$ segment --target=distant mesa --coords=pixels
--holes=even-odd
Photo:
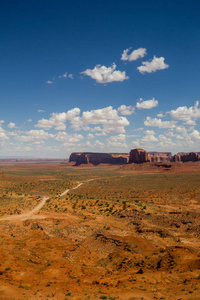
[[[156,163],[179,162],[194,162],[200,160],[200,152],[181,153],[175,154],[173,157],[171,152],[148,152],[143,149],[137,148],[139,149],[134,149],[129,152],[131,153],[104,153],[82,152],[75,152],[70,155],[69,162],[75,162],[75,166],[78,166],[82,164],[86,164],[97,165],[102,164],[121,165],[129,163],[129,164],[136,163],[134,164],[149,163],[147,162]]]
[[[94,165],[105,164],[125,164],[128,162],[129,154],[127,153],[99,153],[85,152],[81,153],[75,152],[70,155],[69,162],[75,162],[76,167],[77,166],[83,164],[90,164]]]
[[[129,163],[136,163],[138,164],[146,162],[150,162],[151,158],[150,160],[150,155],[148,155],[148,154],[145,150],[141,149],[134,149],[130,151],[129,159]]]
[[[171,152],[147,152],[143,149],[132,149],[129,156],[129,163],[136,163],[138,164],[146,162],[167,162],[171,160],[172,154]]]
[[[171,159],[172,162],[176,162],[180,161],[183,162],[187,162],[191,161],[193,162],[198,161],[200,160],[200,156],[198,152],[191,152],[189,153],[179,153],[174,155]]]

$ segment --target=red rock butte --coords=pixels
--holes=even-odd
[[[133,163],[138,164],[150,162],[156,163],[175,162],[190,162],[188,161],[194,162],[200,160],[200,152],[181,153],[175,154],[173,157],[171,152],[155,152],[157,151],[147,152],[146,150],[139,148],[130,151],[130,153],[105,153],[83,152],[75,152],[70,155],[69,162],[75,162],[75,166],[78,166],[82,164],[88,164],[95,165],[104,164],[121,165],[129,163],[129,164]]]

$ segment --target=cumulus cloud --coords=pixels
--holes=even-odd
[[[184,124],[192,126],[195,126],[196,124],[197,123],[193,120],[189,120],[184,123]]]
[[[77,131],[83,130],[88,131],[95,132],[97,131],[104,132],[104,134],[113,133],[124,133],[125,131],[124,127],[129,125],[129,121],[124,117],[118,115],[118,111],[111,106],[105,108],[83,112],[81,117],[79,108],[75,108],[66,112],[58,113],[52,113],[49,119],[44,119],[39,120],[35,127],[42,128],[48,130],[54,127],[57,130],[66,130],[66,121],[68,120],[70,123],[72,128]],[[94,125],[99,125],[97,126],[91,127]]]
[[[190,133],[190,137],[193,139],[191,140],[200,140],[200,132],[196,130],[193,130],[191,134]]]
[[[176,126],[175,131],[181,133],[187,133],[187,129],[183,126]]]
[[[99,133],[95,133],[95,136],[106,136],[107,134],[106,133],[102,131],[102,132]]]
[[[200,114],[199,101],[196,101],[195,105],[190,107],[189,108],[185,106],[179,107],[175,110],[172,110],[169,112],[172,118],[172,119],[177,120],[186,121],[188,125],[195,125],[195,124],[194,120],[200,118]],[[193,123],[192,121],[193,118]]]
[[[157,117],[161,118],[165,116],[164,115],[163,113],[159,113],[158,115],[157,113]]]
[[[107,138],[107,142],[112,143],[110,144],[114,143],[125,142],[126,140],[126,135],[122,134],[118,134],[120,135],[110,136],[111,137]]]
[[[176,127],[176,123],[178,122],[174,121],[162,121],[161,119],[153,118],[152,118],[148,116],[144,122],[144,123],[145,126],[149,126],[163,128],[174,128]]]
[[[97,81],[95,82],[102,83],[102,84],[109,83],[115,81],[123,81],[130,78],[127,76],[125,71],[122,71],[116,70],[117,65],[114,63],[109,67],[98,65],[95,66],[94,69],[88,69],[80,73],[88,76]]]
[[[58,132],[55,137],[55,141],[56,139],[57,141],[67,143],[65,142],[70,143],[74,143],[78,142],[83,139],[83,136],[80,134],[72,134],[70,135],[65,132]]]
[[[111,136],[106,140],[107,142],[107,146],[110,148],[115,148],[119,149],[123,148],[127,148],[126,139],[126,135],[122,134],[118,134],[120,135]]]
[[[92,128],[89,130],[92,132],[102,131],[102,128],[100,126],[96,126]]]
[[[73,120],[76,116],[80,114],[80,109],[78,108],[74,108],[74,109],[67,111],[69,112],[56,113],[52,113],[50,118],[48,119],[44,119],[44,118],[38,121],[38,122],[35,126],[35,127],[42,128],[48,130],[52,128],[53,127],[55,127],[56,130],[65,130],[66,128],[66,120]]]
[[[125,131],[124,127],[129,125],[129,121],[124,117],[119,116],[117,110],[115,109],[111,106],[105,108],[82,112],[82,116],[78,116],[72,120],[71,121],[72,127],[76,130],[80,130],[86,128],[90,125],[102,125],[102,127],[98,126],[92,127],[91,130],[89,126],[90,131],[94,132],[97,131],[101,131],[107,134],[110,133],[124,133]]]
[[[73,74],[68,74],[68,72],[66,72],[62,75],[57,76],[60,78],[68,78],[73,79]]]
[[[144,48],[139,48],[135,50],[133,50],[129,55],[128,52],[129,52],[131,48],[124,50],[122,56],[121,55],[121,60],[128,61],[134,61],[138,59],[138,58],[142,58],[147,54],[147,50]]]
[[[99,148],[104,148],[105,144],[104,146],[104,143],[103,143],[98,140],[96,140],[94,144],[94,146],[98,147]]]
[[[144,74],[145,72],[149,73],[156,72],[158,70],[160,70],[165,69],[169,67],[169,65],[164,63],[165,58],[163,57],[157,58],[159,57],[154,56],[152,60],[150,61],[148,61],[142,62],[142,66],[137,67],[137,69],[138,69],[140,73]]]
[[[146,130],[144,133],[144,137],[142,139],[143,142],[157,142],[158,140],[155,136],[155,132],[152,130]]]
[[[119,111],[121,115],[130,115],[134,113],[135,109],[133,106],[130,106],[122,105],[118,108],[118,112]]]
[[[40,113],[42,112],[45,112],[45,110],[43,110],[40,109],[36,111]]]
[[[16,124],[12,122],[11,121],[8,125],[8,129],[9,127],[11,129],[16,127]]]
[[[5,123],[4,122],[2,119],[0,122],[0,140],[9,140],[9,136],[8,138],[6,131],[1,127],[1,124]]]
[[[22,142],[35,142],[39,140],[46,140],[54,137],[54,135],[53,134],[49,134],[49,133],[43,130],[29,130],[31,131],[27,131],[26,130],[25,135],[20,135],[15,137],[16,140]]]
[[[46,81],[47,84],[53,84],[53,81]]]
[[[150,109],[157,106],[158,105],[158,101],[153,98],[154,99],[148,100],[143,100],[141,97],[139,102],[137,102],[136,107],[136,108],[141,109]]]
[[[94,137],[95,136],[91,133],[90,132],[87,136],[87,139],[93,139]]]

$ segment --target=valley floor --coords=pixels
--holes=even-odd
[[[143,299],[200,299],[200,170],[196,164],[187,165],[185,171],[166,170],[156,167],[150,170],[147,165],[131,167],[115,167],[77,168],[58,163],[47,164],[4,164],[0,166],[0,299],[56,299],[60,300],[69,299],[112,299],[132,300]]]

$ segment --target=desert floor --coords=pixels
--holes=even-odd
[[[200,299],[200,163],[171,164],[166,166],[148,163],[140,165],[110,166],[86,166],[74,167],[67,162],[48,162],[29,163],[13,162],[0,163],[0,299],[56,299],[60,300],[113,299],[133,300],[140,299]]]

